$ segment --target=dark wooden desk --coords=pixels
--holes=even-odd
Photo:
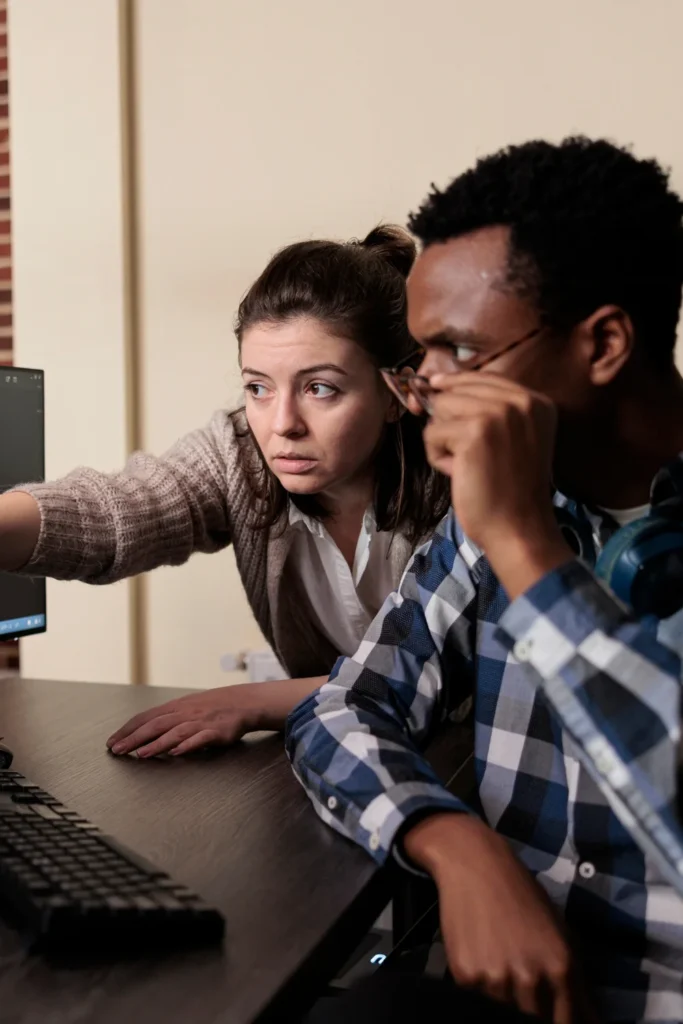
[[[157,1024],[238,1024],[266,1020],[294,1024],[302,1001],[338,969],[389,898],[387,879],[361,851],[337,836],[316,818],[284,755],[281,737],[257,737],[210,760],[145,761],[108,755],[104,739],[133,713],[179,695],[179,690],[20,680],[0,681],[0,733],[15,755],[14,767],[134,849],[193,888],[226,914],[228,935],[223,951],[195,953],[157,961],[71,971],[52,969],[23,952],[15,934],[0,923],[0,1021],[4,1024]]]

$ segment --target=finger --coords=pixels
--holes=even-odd
[[[233,738],[227,739],[216,730],[212,729],[202,729],[168,751],[173,756],[179,756],[184,755],[208,746],[216,746],[224,743],[228,744],[235,741],[239,736]]]
[[[501,375],[485,371],[476,372],[461,372],[449,374],[436,374],[429,378],[430,386],[440,392],[446,390],[475,387],[510,394],[529,394],[529,389]]]
[[[132,717],[106,740],[106,745],[111,746],[130,735],[148,722],[152,722],[155,718],[159,718],[163,715],[171,715],[179,711],[178,705],[179,701],[185,698],[177,696],[175,700],[169,700],[161,705],[157,705],[156,708],[149,708]]]
[[[454,470],[454,457],[449,455],[444,455],[444,456],[432,458],[428,457],[429,464],[438,472],[447,477],[452,477]]]
[[[167,753],[201,729],[199,723],[185,721],[170,728],[157,738],[151,742],[139,747],[137,751],[138,757],[145,758]]]
[[[157,716],[137,729],[128,737],[115,743],[112,748],[112,752],[116,754],[127,754],[166,732],[178,723],[181,717],[178,711]]]
[[[433,390],[430,399],[430,417],[442,415],[461,413],[467,398],[473,403],[482,403],[482,408],[488,402],[493,413],[497,408],[501,413],[512,408],[517,409],[525,415],[530,415],[536,410],[553,410],[553,404],[547,397],[516,385],[510,388],[501,387],[498,379],[486,379],[480,374],[479,379],[475,378],[466,381],[454,380],[452,386],[446,388]]]
[[[563,986],[555,992],[554,1010],[552,1019],[553,1024],[575,1024],[576,1020],[574,1012],[574,1001],[567,986]],[[584,1024],[583,1016],[580,1021]]]
[[[452,392],[442,392],[435,396],[431,403],[431,410],[430,423],[442,421],[450,422],[455,419],[470,419],[474,418],[503,419],[508,416],[511,409],[526,415],[528,410],[522,401],[510,400],[502,400],[496,396],[450,391]]]
[[[512,995],[513,991],[509,975],[501,975],[499,976],[488,976],[485,980],[481,988],[484,994],[489,998],[502,1003],[508,1003],[512,1001]]]
[[[514,990],[515,1002],[522,1013],[538,1017],[543,1017],[543,1002],[540,997],[538,977],[527,971],[516,974],[514,982]]]
[[[155,708],[135,715],[130,719],[107,739],[106,745],[111,748],[115,743],[129,735],[137,728],[149,720],[150,716],[154,716],[159,713],[160,708]]]
[[[473,424],[471,419],[467,420],[458,419],[449,421],[433,421],[426,427],[423,435],[425,447],[429,453],[433,453],[438,456],[447,454],[454,455],[462,444],[471,440],[473,431]]]
[[[485,407],[503,410],[511,407],[527,413],[535,407],[546,406],[550,404],[547,400],[526,389],[517,389],[507,390],[492,386],[482,380],[440,390],[435,390],[430,397],[431,416],[437,415],[443,409],[459,410],[468,399],[470,404],[478,403]]]

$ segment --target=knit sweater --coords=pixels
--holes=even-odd
[[[250,439],[237,436],[231,416],[223,411],[216,413],[209,425],[182,438],[162,457],[135,452],[120,473],[108,474],[81,468],[54,482],[21,485],[19,489],[32,495],[40,507],[41,527],[35,552],[21,573],[104,585],[166,565],[181,565],[195,552],[214,553],[232,543],[248,601],[261,630],[292,678],[328,674],[339,654],[320,629],[319,619],[303,589],[289,554],[293,532],[279,524],[270,530],[255,529],[249,521],[254,499],[238,456],[240,445],[253,445]],[[412,551],[405,537],[396,535],[391,550],[392,575],[396,587]]]

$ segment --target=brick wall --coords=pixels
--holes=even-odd
[[[0,0],[0,364],[8,364],[12,362],[12,291],[11,268],[11,219],[10,196],[9,133],[9,98],[8,75],[7,26],[7,0]]]
[[[11,250],[10,166],[9,161],[9,106],[7,31],[7,0],[0,0],[0,365],[12,364],[13,348]],[[18,643],[0,643],[0,671],[18,668]]]

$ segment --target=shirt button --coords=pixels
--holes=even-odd
[[[520,662],[528,662],[531,658],[533,647],[533,641],[530,639],[523,639],[516,642],[513,648],[513,656]]]
[[[589,880],[595,877],[596,871],[595,866],[590,862],[582,862],[579,866],[579,873],[582,878],[586,880]]]
[[[369,841],[369,846],[372,851],[377,851],[380,846],[380,837],[377,832],[373,832],[370,836]]]
[[[334,811],[337,808],[338,804],[337,798],[333,796],[330,796],[327,801],[327,806],[330,811]]]
[[[615,758],[610,752],[605,750],[600,753],[596,758],[596,765],[601,773],[606,776],[610,775],[618,766]]]

